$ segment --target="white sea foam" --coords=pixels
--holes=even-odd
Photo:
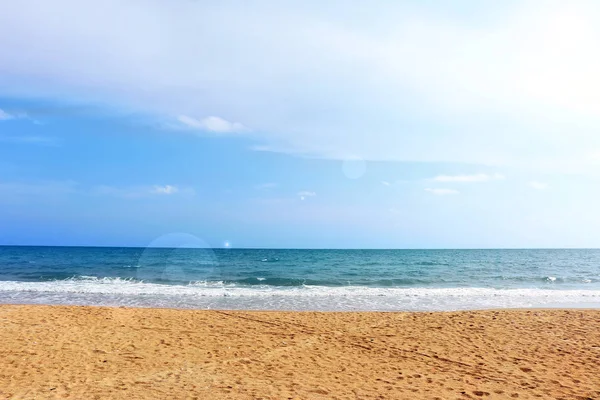
[[[311,286],[289,287],[224,285],[220,282],[192,282],[187,285],[165,285],[118,278],[99,278],[88,276],[59,281],[35,282],[0,281],[0,302],[7,303],[82,304],[152,307],[293,310],[370,310],[393,311],[410,310],[415,311],[539,307],[576,307],[581,306],[600,307],[600,290],[511,289],[473,288],[382,288],[351,286],[337,287]]]

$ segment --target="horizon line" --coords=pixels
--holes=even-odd
[[[487,247],[477,248],[473,247],[455,248],[446,247],[418,248],[363,248],[355,247],[351,248],[333,247],[329,248],[325,247],[314,248],[310,247],[189,247],[143,246],[129,246],[107,245],[42,245],[20,244],[0,244],[0,248],[5,247],[49,247],[68,248],[104,248],[108,249],[113,248],[142,249],[152,248],[159,249],[199,249],[222,250],[368,250],[391,251],[403,250],[405,251],[428,250],[600,250],[600,247]]]

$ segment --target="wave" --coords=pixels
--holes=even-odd
[[[0,281],[0,292],[15,292],[22,291],[37,292],[92,293],[151,294],[166,294],[189,295],[218,296],[225,294],[243,296],[279,295],[290,296],[384,296],[470,296],[474,295],[499,296],[514,296],[518,297],[535,295],[557,297],[561,296],[572,297],[600,297],[600,290],[584,289],[574,289],[518,288],[504,289],[477,287],[463,287],[441,288],[419,287],[402,288],[398,287],[338,286],[337,287],[305,284],[298,286],[274,286],[267,283],[260,285],[244,285],[223,281],[200,281],[190,282],[185,285],[172,285],[146,282],[132,278],[81,276],[61,280],[38,282],[6,281]],[[258,282],[266,282],[269,280],[260,280],[253,278]]]
[[[424,261],[420,261],[422,262],[418,262],[414,263],[414,265],[425,266],[448,266],[451,264],[444,262],[440,262]]]
[[[277,287],[266,285],[243,286],[212,281],[191,282],[186,285],[169,285],[117,278],[77,277],[64,280],[39,282],[0,281],[0,303],[103,305],[116,306],[266,310],[359,311],[442,311],[472,309],[546,307],[578,307],[582,306],[600,308],[600,290],[568,290],[551,288],[521,289],[502,289],[467,287],[463,288],[432,288],[414,287],[410,288],[350,286],[309,286]]]
[[[28,282],[32,284],[39,282],[69,282],[74,286],[84,283],[103,285],[118,282],[140,283],[182,287],[189,285],[200,287],[242,287],[257,288],[270,287],[277,288],[312,287],[354,287],[385,288],[434,288],[475,287],[505,289],[534,288],[558,290],[563,289],[573,290],[578,289],[591,290],[595,289],[600,290],[600,276],[584,271],[580,274],[554,273],[550,270],[544,274],[512,274],[501,271],[487,275],[466,277],[464,273],[443,272],[427,275],[420,271],[406,270],[389,276],[379,273],[370,273],[361,271],[347,270],[336,273],[336,271],[318,271],[312,274],[301,275],[296,271],[288,271],[281,269],[261,268],[257,270],[232,269],[232,271],[222,270],[210,270],[205,273],[194,271],[190,272],[177,270],[170,274],[159,271],[146,272],[90,271],[86,274],[82,270],[81,275],[59,271],[46,272],[28,271],[6,274],[4,279],[17,282]],[[108,276],[100,275],[105,272]],[[130,264],[133,269],[135,264]]]
[[[439,277],[436,282],[419,278],[395,278],[381,279],[357,278],[358,274],[349,273],[343,274],[340,278],[318,279],[269,276],[269,271],[258,271],[264,273],[254,277],[228,278],[224,276],[217,276],[210,280],[189,280],[182,277],[178,279],[154,276],[150,276],[146,279],[130,277],[102,277],[86,275],[78,275],[63,277],[54,277],[40,282],[86,282],[101,283],[122,282],[126,281],[132,283],[138,282],[184,286],[188,284],[203,286],[262,286],[285,287],[320,286],[330,287],[349,286],[388,287],[401,287],[424,286],[435,284],[442,285],[449,282]],[[35,283],[39,281],[39,274],[33,274],[25,282]]]

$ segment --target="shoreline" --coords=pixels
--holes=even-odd
[[[76,281],[22,282],[0,281],[0,303],[23,304],[95,305],[154,308],[161,307],[183,309],[264,310],[289,311],[353,311],[396,312],[504,309],[519,309],[540,308],[577,309],[600,308],[600,289],[555,289],[525,288],[502,289],[486,288],[382,288],[360,287],[305,287],[289,289],[274,287],[263,288],[243,287],[232,287],[176,286],[135,283],[116,281],[100,282]]]
[[[162,310],[185,311],[193,311],[247,313],[317,313],[327,314],[342,313],[387,314],[418,314],[425,313],[427,314],[438,313],[442,314],[447,313],[490,312],[494,311],[505,312],[536,311],[600,311],[600,306],[568,306],[546,307],[482,308],[447,310],[344,310],[291,310],[285,309],[281,310],[277,309],[229,309],[225,308],[221,309],[190,308],[141,306],[105,305],[83,304],[67,304],[39,303],[4,303],[0,302],[0,310],[4,307],[56,307],[60,308],[69,307],[79,308],[86,307],[95,308],[140,310]]]
[[[0,398],[117,398],[137,399],[156,398],[240,399],[358,399],[393,398],[429,399],[486,398],[599,398],[600,390],[597,372],[600,368],[600,309],[522,309],[428,312],[380,312],[244,311],[42,305],[0,305]]]

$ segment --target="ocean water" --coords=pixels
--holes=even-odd
[[[600,250],[593,249],[519,250],[277,250],[255,249],[40,247],[0,246],[0,303],[98,305],[211,309],[417,311],[537,307],[600,307]]]

